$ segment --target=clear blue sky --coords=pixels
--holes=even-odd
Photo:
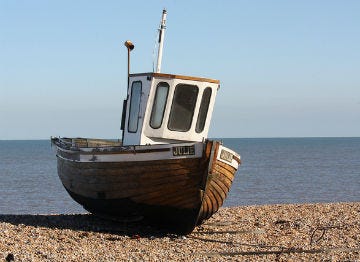
[[[190,75],[219,79],[221,83],[210,133],[211,137],[297,137],[320,136],[360,136],[360,1],[352,0],[251,1],[246,0],[230,1],[136,1],[40,1],[0,0],[0,139],[46,139],[52,135],[115,138],[121,135],[119,128],[123,100],[126,88],[126,50],[122,43],[129,38],[135,43],[135,49],[132,53],[132,73],[152,71],[153,55],[156,33],[164,6],[168,12],[167,27],[162,72]]]

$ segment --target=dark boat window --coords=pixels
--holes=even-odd
[[[165,82],[160,82],[157,87],[156,91],[150,119],[150,126],[155,129],[159,128],[162,124],[164,113],[168,95],[169,88],[169,84]]]
[[[197,99],[198,91],[198,87],[194,85],[182,84],[178,84],[175,89],[173,100],[168,123],[168,128],[173,131],[180,131],[184,132],[189,130],[191,126],[192,120]]]
[[[203,131],[204,129],[205,124],[207,116],[212,91],[210,87],[207,87],[204,91],[203,93],[201,102],[198,116],[196,126],[196,132],[199,133]]]
[[[138,123],[140,107],[141,96],[142,88],[142,83],[141,81],[137,81],[132,83],[131,97],[130,100],[129,118],[128,123],[128,132],[132,132],[133,133],[137,132],[138,127]]]

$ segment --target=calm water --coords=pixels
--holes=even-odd
[[[360,138],[280,138],[278,139],[223,139],[224,144],[241,154],[243,164],[239,170],[227,200],[224,206],[283,203],[328,202],[342,202],[360,201]],[[82,208],[69,197],[64,189],[57,175],[55,152],[51,149],[49,141],[35,140],[37,141],[0,141],[0,214],[74,213],[85,212]]]

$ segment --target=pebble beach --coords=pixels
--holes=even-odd
[[[186,236],[176,235],[162,231],[161,228],[150,226],[141,221],[122,221],[114,222],[101,219],[90,214],[56,215],[0,215],[0,261],[360,261],[360,202],[353,203],[296,204],[249,206],[222,208],[210,219]]]

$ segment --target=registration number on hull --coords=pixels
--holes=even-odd
[[[173,156],[182,156],[191,155],[195,155],[195,146],[191,145],[193,146],[179,146],[173,147]]]
[[[233,154],[223,149],[222,148],[220,155],[220,157],[221,159],[231,163],[233,158]]]

